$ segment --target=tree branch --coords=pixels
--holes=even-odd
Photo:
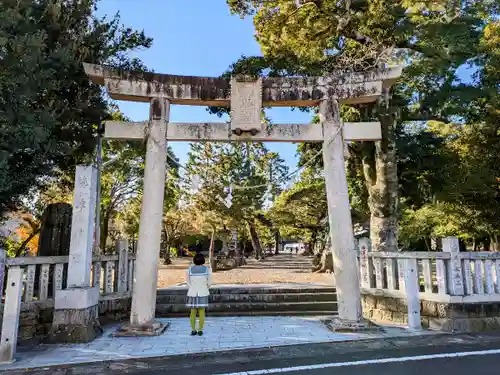
[[[41,226],[40,226],[27,237],[29,238],[26,238],[17,250],[15,256],[15,257],[19,257],[26,247],[31,240],[40,232],[41,228]]]
[[[308,1],[308,2],[298,5],[297,6],[297,7],[293,12],[288,15],[287,19],[291,18],[292,17],[301,9],[307,6],[313,5],[314,6],[319,10],[321,9],[318,6],[317,1]],[[300,2],[298,1],[296,4],[297,4]],[[324,12],[319,11],[322,13]]]

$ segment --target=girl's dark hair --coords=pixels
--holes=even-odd
[[[205,258],[203,254],[201,253],[196,253],[196,254],[193,259],[193,263],[198,266],[206,264],[205,263]]]

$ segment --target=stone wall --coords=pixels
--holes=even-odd
[[[114,322],[121,321],[129,319],[130,315],[131,307],[131,297],[126,297],[124,298],[117,298],[101,299],[99,302],[99,312],[100,320],[101,324],[106,324],[110,322]]]
[[[21,345],[28,345],[42,342],[50,330],[53,319],[53,301],[48,301],[43,303],[32,302],[22,304],[19,327],[18,343]],[[129,318],[131,306],[131,297],[124,297],[122,298],[104,298],[99,301],[99,312],[101,325],[104,325],[112,322],[121,321]],[[0,306],[0,330],[3,316],[3,305]]]
[[[500,303],[496,302],[472,303],[445,303],[429,301],[421,301],[421,320],[423,328],[437,329],[450,332],[480,332],[500,330]],[[407,324],[408,320],[408,310],[406,300],[401,298],[363,294],[362,301],[363,314],[365,318],[383,322],[391,322],[397,324]]]

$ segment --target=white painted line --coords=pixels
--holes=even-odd
[[[482,356],[500,354],[500,349],[489,350],[470,352],[447,353],[406,357],[382,358],[380,359],[364,360],[349,362],[342,362],[310,365],[282,368],[278,368],[241,372],[225,373],[216,375],[261,375],[292,372],[316,370],[329,368],[357,366],[365,365],[380,364],[403,362],[414,361],[418,361],[447,358],[454,358],[474,356]]]

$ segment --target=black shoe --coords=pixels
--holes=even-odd
[[[201,336],[203,336],[203,331],[198,331],[198,335]]]
[[[197,335],[197,331],[193,330],[191,333],[191,336],[193,336]]]

